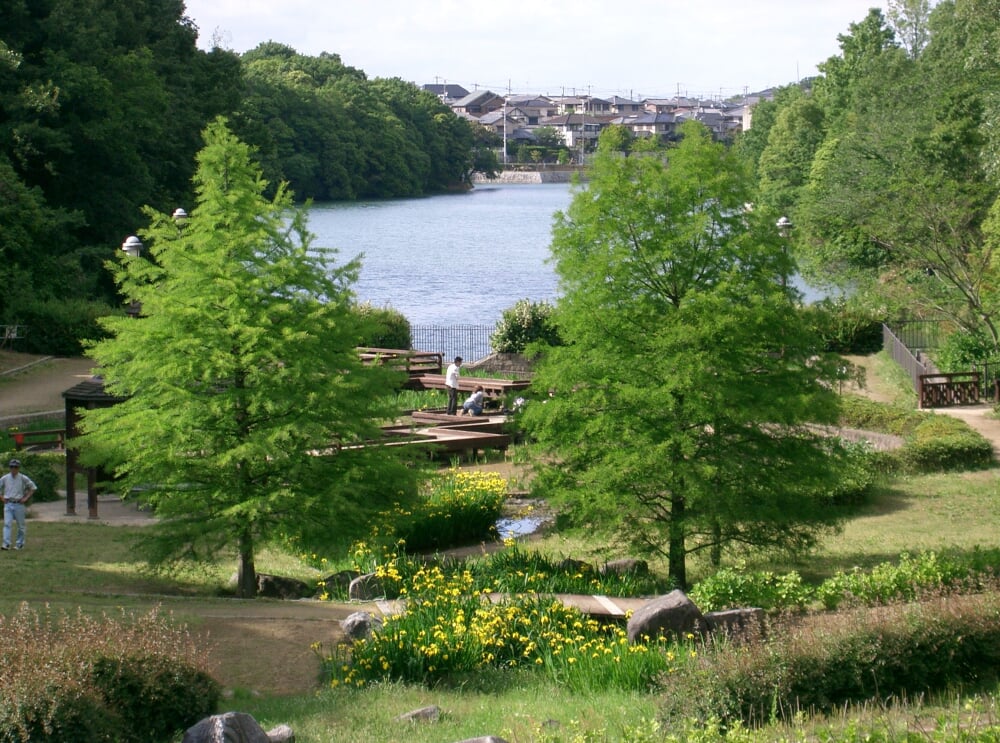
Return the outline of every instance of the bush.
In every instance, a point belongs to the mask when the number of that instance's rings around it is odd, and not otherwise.
[[[706,721],[719,716],[726,725],[737,721],[755,726],[775,719],[788,721],[800,710],[827,712],[849,703],[881,701],[996,679],[1000,650],[1000,598],[994,592],[980,595],[942,599],[915,604],[827,615],[770,630],[765,639],[737,646],[721,638],[707,645],[696,662],[681,667],[664,680],[663,712],[670,718],[689,719],[693,714]]]
[[[64,454],[51,452],[20,452],[12,450],[0,453],[0,463],[5,467],[10,458],[18,458],[21,462],[21,472],[32,480],[38,488],[32,498],[32,502],[49,502],[59,500],[60,496],[58,489],[63,480],[65,465]]]
[[[981,333],[971,333],[962,329],[949,334],[934,352],[934,360],[943,373],[968,372],[973,365],[997,360],[997,351],[991,340]]]
[[[915,429],[902,450],[897,453],[905,470],[912,472],[943,472],[987,468],[993,463],[993,445],[980,434],[969,427],[965,422],[950,416],[933,414],[927,416]]]
[[[858,395],[849,394],[841,396],[841,405],[839,423],[845,427],[903,436],[910,435],[928,414],[919,412],[907,407],[878,402]]]
[[[757,607],[768,611],[781,610],[804,610],[814,600],[815,590],[811,587],[803,584],[800,575],[796,572],[779,575],[771,572],[745,572],[739,569],[723,568],[713,575],[699,582],[690,592],[690,598],[703,611],[715,611],[740,607]]]
[[[92,678],[94,686],[100,693],[107,708],[115,710],[121,719],[121,736],[123,740],[146,741],[165,740],[215,712],[220,696],[219,685],[203,671],[175,659],[155,655],[147,656],[136,655],[129,657],[99,658],[93,663]]]
[[[154,611],[142,616],[94,617],[37,612],[24,605],[15,614],[0,617],[0,634],[4,639],[4,704],[0,706],[0,741],[104,741],[165,740],[214,711],[220,697],[220,687],[203,672],[199,653],[185,631],[168,623]]]
[[[18,342],[18,350],[30,353],[66,356],[79,356],[83,354],[82,339],[96,340],[105,337],[106,333],[99,325],[98,319],[113,313],[114,309],[101,302],[81,300],[53,300],[41,301],[35,300],[18,307],[16,322],[27,327],[24,339]]]
[[[860,354],[864,355],[879,351],[882,347],[882,318],[876,316],[871,310],[843,297],[824,299],[803,309],[808,320],[823,341],[825,350],[843,354]]]
[[[357,345],[365,347],[393,349],[410,349],[412,344],[412,330],[410,322],[401,312],[391,307],[376,307],[366,302],[356,306],[355,311],[368,322],[369,330]]]
[[[505,310],[490,339],[492,350],[497,353],[523,353],[529,344],[539,342],[549,345],[560,345],[561,340],[553,320],[554,306],[544,301],[536,302],[526,299],[517,301],[512,307]]]

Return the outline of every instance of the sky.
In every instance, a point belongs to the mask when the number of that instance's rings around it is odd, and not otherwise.
[[[305,55],[338,54],[344,64],[364,71],[368,77],[398,77],[417,84],[454,83],[471,91],[486,88],[500,94],[524,94],[620,96],[636,99],[682,95],[713,98],[727,98],[786,84],[817,74],[816,65],[839,52],[838,34],[846,34],[851,23],[862,21],[872,6],[886,11],[887,0],[544,0],[510,0],[496,3],[470,0],[185,0],[186,13],[199,28],[199,46],[205,50],[217,44],[240,54],[268,40],[282,43]]]

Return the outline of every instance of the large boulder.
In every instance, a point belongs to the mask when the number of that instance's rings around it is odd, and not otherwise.
[[[267,574],[257,573],[258,593],[259,597],[286,599],[299,599],[314,595],[315,589],[303,581],[297,579]]]
[[[188,729],[183,736],[182,743],[294,743],[294,734],[288,725],[282,725],[266,733],[250,714],[239,712],[228,712],[204,718]]]
[[[369,601],[384,598],[386,594],[385,590],[377,576],[373,573],[369,573],[355,578],[349,583],[349,599],[360,601]]]
[[[654,638],[663,635],[672,635],[680,638],[690,634],[702,634],[707,628],[704,616],[700,610],[687,596],[684,592],[678,589],[650,601],[637,610],[629,619],[627,625],[627,636],[631,643],[641,642],[644,637]]]

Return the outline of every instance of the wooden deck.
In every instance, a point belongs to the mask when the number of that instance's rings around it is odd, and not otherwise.
[[[485,395],[489,397],[502,397],[511,392],[523,391],[530,387],[531,381],[525,379],[517,380],[471,377],[459,377],[459,392],[472,393],[479,384],[483,387]],[[407,388],[420,390],[433,389],[446,390],[445,375],[429,373],[412,374],[407,384]]]

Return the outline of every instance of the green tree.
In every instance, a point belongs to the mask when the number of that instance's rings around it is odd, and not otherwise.
[[[379,421],[394,416],[390,394],[401,381],[396,373],[361,363],[355,347],[368,329],[352,307],[350,287],[358,272],[357,260],[334,266],[331,253],[312,247],[303,213],[292,209],[291,194],[282,186],[270,201],[263,194],[265,184],[248,148],[218,120],[207,128],[194,182],[199,197],[187,223],[178,226],[167,215],[148,210],[152,225],[141,233],[153,259],[126,257],[115,272],[123,294],[141,303],[140,318],[112,317],[104,321],[111,338],[93,344],[89,352],[102,370],[107,390],[125,400],[109,409],[86,411],[80,445],[87,460],[111,468],[123,494],[137,493],[158,512],[157,524],[144,536],[154,564],[176,557],[212,555],[234,547],[239,562],[238,592],[247,597],[256,595],[255,553],[265,543],[307,550],[326,547],[357,535],[371,513],[413,496],[416,473],[388,448],[370,444],[380,439]]]
[[[697,122],[686,122],[680,143],[662,153],[648,144],[629,157],[599,145],[587,188],[576,194],[567,212],[557,216],[552,251],[562,290],[555,317],[565,345],[546,350],[532,385],[555,392],[546,402],[528,405],[524,419],[540,450],[538,488],[567,506],[574,522],[628,543],[638,551],[667,555],[670,575],[679,586],[687,585],[686,556],[700,550],[718,551],[732,544],[797,548],[810,544],[821,525],[833,523],[827,495],[837,478],[837,447],[806,428],[806,421],[829,422],[836,416],[836,395],[825,382],[833,374],[782,281],[788,268],[773,222],[743,209],[751,195],[749,179],[734,156]]]

